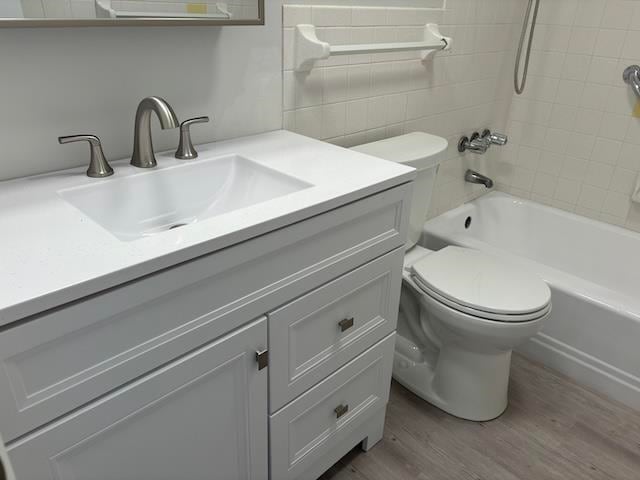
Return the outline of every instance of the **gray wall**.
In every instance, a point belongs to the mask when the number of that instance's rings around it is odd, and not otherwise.
[[[267,25],[263,27],[132,27],[41,29],[0,29],[0,109],[0,180],[81,165],[88,160],[87,146],[79,145],[58,146],[57,135],[92,133],[101,137],[108,159],[116,159],[130,155],[133,139],[133,120],[138,101],[149,94],[163,96],[170,102],[181,119],[199,115],[210,115],[214,124],[194,127],[194,140],[199,143],[281,128],[281,1],[266,0]],[[154,120],[154,139],[156,150],[174,148],[177,141],[177,131],[161,131]]]

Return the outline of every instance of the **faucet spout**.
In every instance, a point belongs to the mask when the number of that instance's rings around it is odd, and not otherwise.
[[[494,184],[493,180],[479,173],[469,169],[465,174],[465,181],[471,183],[476,184],[480,184],[484,185],[488,189],[493,188]]]
[[[151,114],[155,113],[159,120],[162,129],[171,129],[179,127],[179,122],[175,113],[169,104],[163,98],[151,96],[144,99],[140,102],[136,112],[134,138],[134,148],[131,161],[131,165],[141,168],[151,168],[157,165],[153,149],[153,145],[151,131]]]

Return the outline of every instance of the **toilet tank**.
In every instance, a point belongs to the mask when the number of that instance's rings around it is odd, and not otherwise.
[[[416,132],[354,147],[353,150],[391,161],[397,162],[413,167],[417,170],[417,177],[414,183],[410,220],[408,241],[405,246],[405,250],[409,250],[418,242],[425,222],[434,188],[436,175],[439,164],[444,160],[448,146],[447,140],[441,137],[421,132]]]

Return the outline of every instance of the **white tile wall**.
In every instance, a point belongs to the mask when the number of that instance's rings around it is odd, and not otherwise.
[[[524,96],[514,96],[509,113],[508,126],[511,142],[500,154],[490,169],[500,189],[583,215],[640,231],[640,205],[631,203],[630,195],[640,172],[640,119],[631,117],[637,100],[621,79],[623,69],[628,65],[640,63],[640,0],[542,0],[540,16],[531,62],[530,76]]]
[[[440,169],[430,215],[436,215],[484,193],[484,188],[463,182],[464,172],[468,167],[486,173],[492,156],[459,155],[455,147],[460,136],[484,128],[504,129],[511,96],[509,70],[512,63],[516,19],[520,21],[524,0],[445,0],[429,0],[426,4],[436,8],[366,7],[343,2],[340,6],[297,4],[284,6],[284,128],[345,146],[351,146],[414,131],[425,131],[449,138],[451,148],[447,159]],[[321,63],[310,73],[293,72],[293,34],[296,23],[312,23],[317,26],[319,38],[334,44],[421,40],[424,25],[429,22],[440,24],[442,32],[454,39],[454,50],[449,54],[439,53],[431,63],[423,64],[415,52],[335,57]],[[403,3],[387,1],[387,5]]]

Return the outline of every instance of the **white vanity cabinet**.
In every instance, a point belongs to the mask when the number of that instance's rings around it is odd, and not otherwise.
[[[0,330],[0,427],[18,480],[229,480],[315,478],[361,441],[367,449],[381,438],[389,387],[411,184],[406,183],[321,214],[12,324]]]
[[[17,442],[11,447],[10,456],[19,480],[49,480],[58,479],[89,480],[266,479],[268,460],[267,427],[267,369],[256,369],[255,351],[266,343],[266,319],[262,318],[159,369]]]

